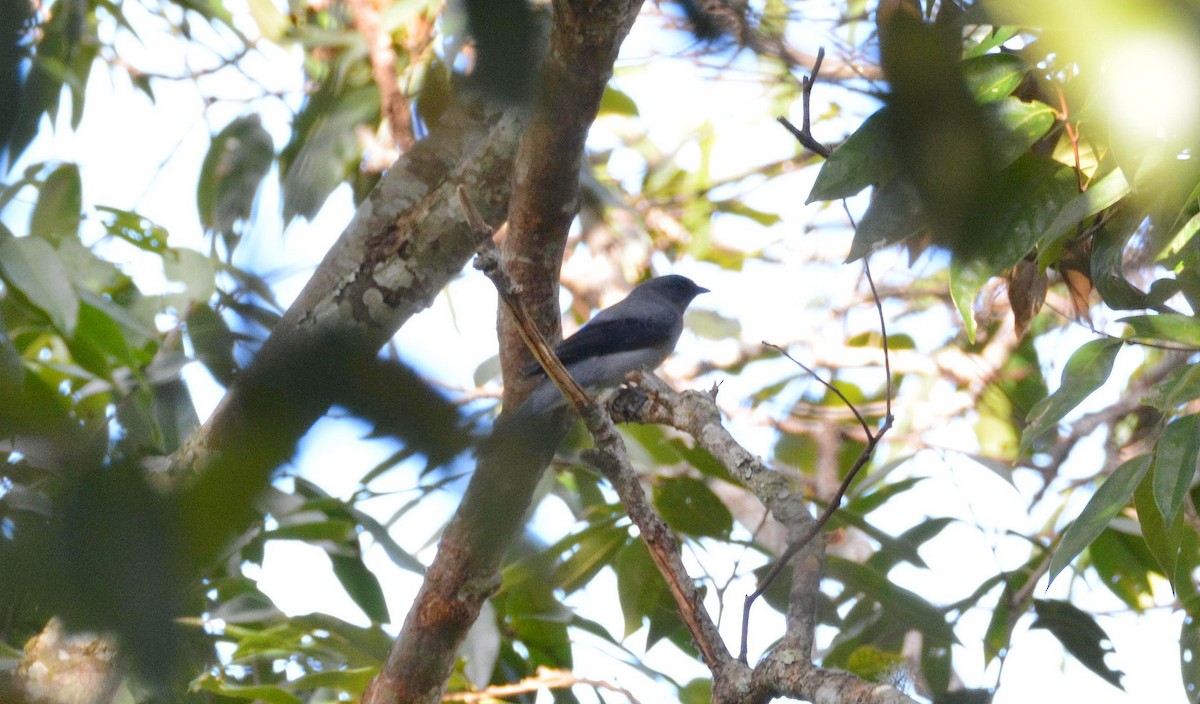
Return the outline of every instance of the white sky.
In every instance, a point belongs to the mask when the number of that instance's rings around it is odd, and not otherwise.
[[[246,81],[226,71],[209,78],[201,88],[232,100],[216,103],[205,113],[193,83],[155,81],[158,103],[150,104],[118,71],[113,79],[100,67],[90,80],[85,121],[76,134],[61,119],[55,132],[42,134],[13,172],[41,160],[76,161],[83,172],[85,209],[100,205],[132,209],[169,228],[172,244],[206,251],[195,210],[195,180],[211,133],[245,111],[260,111],[279,148],[287,141],[288,110],[278,99],[254,99]],[[724,218],[713,228],[719,240],[752,250],[769,245],[786,266],[751,261],[742,273],[684,261],[675,268],[713,290],[695,305],[739,319],[746,341],[798,339],[824,318],[798,305],[781,309],[759,305],[760,300],[809,301],[821,296],[833,304],[849,300],[860,275],[857,267],[795,269],[816,250],[836,261],[849,245],[849,230],[806,234],[805,224],[838,216],[803,206],[815,169],[774,180],[749,197],[751,204],[784,216],[784,224],[766,231],[735,218]],[[1065,522],[1064,516],[1029,515],[1022,495],[991,473],[952,453],[924,452],[894,475],[931,477],[905,496],[903,505],[874,514],[874,523],[893,534],[912,526],[920,514],[961,518],[921,552],[932,569],[896,568],[891,579],[937,603],[963,597],[983,578],[1026,561],[1024,542],[1004,535],[1006,530],[1026,532]],[[1085,609],[1114,613],[1099,619],[1117,647],[1109,665],[1124,671],[1127,694],[1111,687],[1068,656],[1046,630],[1029,630],[1031,616],[1019,622],[995,704],[1086,700],[1093,704],[1182,703],[1177,643],[1181,614],[1168,607],[1132,616],[1107,591],[1063,576],[1048,590],[1040,584],[1038,597],[1069,598]],[[739,173],[792,152],[793,139],[775,124],[769,96],[751,80],[705,81],[686,60],[642,62],[652,46],[661,52],[664,36],[643,18],[626,42],[616,82],[638,102],[642,123],[660,150],[668,152],[709,123],[718,137],[712,159],[714,173]],[[433,306],[406,325],[396,340],[406,359],[450,385],[469,386],[476,367],[494,353],[494,293],[485,278],[468,269]],[[271,174],[260,198],[251,249],[238,257],[264,271],[293,272],[276,286],[281,302],[289,302],[353,212],[347,188],[337,191],[313,223],[296,222],[280,235],[278,176]],[[268,545],[259,585],[288,614],[321,610],[359,624],[366,620],[341,589],[319,548],[276,540]],[[353,492],[359,475],[392,452],[390,442],[360,440],[365,427],[353,421],[324,419],[304,439],[293,470],[342,497]],[[626,685],[644,702],[672,700],[674,690],[596,653],[612,651],[588,635],[576,639],[577,673]],[[973,611],[959,623],[955,667],[969,686],[994,686],[998,664],[984,668],[979,642],[991,613]],[[393,533],[402,546],[430,560],[430,531],[453,511],[457,496],[441,493],[423,502]],[[301,86],[295,50],[270,49],[246,60],[251,74],[297,106]],[[127,61],[162,73],[177,73],[212,61],[203,51],[183,58],[174,42],[142,47],[127,38],[118,45]],[[418,576],[396,569],[378,548],[366,550],[366,561],[382,580],[397,630],[420,583]],[[623,629],[611,571],[566,601],[619,636]],[[779,375],[796,373],[781,362],[726,379],[720,399],[730,407]],[[704,674],[701,667],[662,644],[647,654],[647,663],[682,681]],[[547,540],[555,540],[573,527],[567,509],[553,499],[536,512],[532,528]],[[105,250],[148,286],[164,285],[151,260],[116,245]],[[707,554],[688,550],[689,569],[721,571],[741,551],[706,543]],[[780,634],[781,620],[761,606],[755,610],[752,653],[760,653]],[[202,418],[210,412],[220,393],[197,364],[187,370]],[[1058,364],[1087,337],[1077,329],[1046,341],[1042,357]],[[763,427],[738,422],[733,429],[751,450],[769,457],[774,436]],[[973,431],[963,423],[932,439],[948,448],[973,450]],[[721,353],[721,347],[686,335],[677,355],[684,360]],[[839,122],[819,122],[817,132],[831,140],[855,125],[852,114]],[[855,111],[867,110],[864,101],[818,86],[818,103],[834,96]],[[399,469],[379,483],[397,490],[411,488],[416,475]],[[5,214],[5,222],[21,233],[29,205],[18,203]],[[1081,450],[1063,477],[1090,473],[1089,452]],[[1135,350],[1122,350],[1115,378],[1123,378],[1137,361]],[[721,624],[729,643],[737,643],[737,606]],[[383,518],[409,497],[402,495],[370,507]],[[1110,384],[1087,403],[1092,407],[1115,398],[1120,386]],[[1064,515],[1075,516],[1089,496],[1087,488],[1077,491]],[[137,3],[122,4],[137,26],[149,26]],[[613,146],[603,121],[592,133],[595,145]],[[894,257],[880,256],[875,272],[904,268]],[[728,597],[735,606],[752,586],[743,579]],[[96,237],[102,231],[91,210],[84,234]],[[626,644],[638,651],[646,633],[642,630]],[[1034,477],[1017,473],[1017,484],[1029,490]],[[944,334],[943,322],[926,321],[932,334]],[[241,0],[226,3],[235,14],[244,12]],[[198,36],[208,35],[203,23],[192,23]],[[948,390],[934,386],[930,403]],[[1046,375],[1055,384],[1061,366]],[[1168,588],[1158,603],[1171,604]],[[821,38],[802,38],[810,48]]]

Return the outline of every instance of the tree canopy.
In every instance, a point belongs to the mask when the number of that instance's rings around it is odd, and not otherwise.
[[[1022,689],[1010,664],[1030,656],[1067,664],[1070,691],[1200,699],[1200,488],[1200,165],[1200,12],[1166,0],[1025,3],[1016,0],[836,2],[517,0],[246,0],[20,0],[0,6],[0,663],[0,699],[31,702],[222,702],[651,701],[985,702]],[[522,437],[503,421],[531,389],[523,374],[541,335],[553,341],[649,277],[676,271],[713,290],[694,305],[677,357],[596,404],[579,398],[580,424],[556,418]],[[317,549],[358,617],[280,609],[267,555],[283,544]],[[306,463],[328,422],[356,434],[317,471]],[[1150,645],[1130,633],[1152,621],[1174,629]],[[105,139],[146,116],[153,119],[134,140]]]

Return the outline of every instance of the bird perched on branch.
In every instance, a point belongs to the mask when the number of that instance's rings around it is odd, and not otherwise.
[[[636,287],[626,298],[599,313],[573,335],[561,342],[555,349],[556,354],[576,382],[585,389],[592,391],[616,387],[623,383],[628,373],[638,369],[653,370],[672,352],[682,332],[684,312],[695,297],[708,291],[683,275],[668,275],[649,280]],[[514,413],[515,418],[530,418],[560,407],[566,402],[562,393],[536,361],[522,371],[524,377],[542,377],[542,381]]]

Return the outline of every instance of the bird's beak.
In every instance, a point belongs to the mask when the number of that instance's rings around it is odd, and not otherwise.
[[[697,295],[705,293],[710,292],[710,289],[709,289],[702,287],[698,286],[696,287],[697,293]]]

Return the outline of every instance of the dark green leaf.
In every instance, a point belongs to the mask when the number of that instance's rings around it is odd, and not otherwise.
[[[265,540],[279,539],[309,541],[331,541],[335,543],[345,543],[354,539],[357,535],[355,525],[353,521],[341,519],[327,519],[299,522],[289,525],[282,525],[277,528],[263,532],[261,537]]]
[[[1178,518],[1188,491],[1195,477],[1200,459],[1200,415],[1188,415],[1176,419],[1167,426],[1155,445],[1153,484],[1155,503],[1166,523],[1171,524]]]
[[[1200,623],[1192,610],[1187,613],[1182,621],[1180,636],[1180,664],[1184,691],[1187,702],[1193,702],[1200,698]]]
[[[908,179],[896,177],[877,187],[872,195],[871,203],[856,229],[847,262],[855,261],[882,247],[906,240],[927,230],[929,225],[922,208],[919,192]]]
[[[1046,227],[1039,240],[1039,263],[1044,266],[1054,261],[1058,253],[1057,243],[1084,219],[1114,205],[1130,193],[1131,189],[1122,172],[1118,168],[1094,181],[1087,190],[1079,194],[1061,209],[1051,223]]]
[[[1050,582],[1108,526],[1109,522],[1128,504],[1135,490],[1150,467],[1151,459],[1150,455],[1140,455],[1123,463],[1101,484],[1078,517],[1066,530],[1051,559],[1048,575]]]
[[[889,149],[886,126],[887,109],[883,108],[869,117],[841,145],[837,147],[821,168],[806,203],[851,197],[869,186],[878,185],[890,180],[895,172],[895,165]]]
[[[969,342],[974,344],[977,330],[977,323],[974,311],[975,301],[980,291],[994,273],[981,259],[968,257],[953,257],[949,269],[949,289],[952,300],[964,323],[964,331]]]
[[[996,167],[1002,168],[1010,164],[1023,154],[1035,143],[1045,135],[1055,121],[1055,111],[1047,105],[1038,101],[1026,102],[1010,97],[985,105],[983,112],[991,127],[991,140],[996,150]]]
[[[1030,628],[1043,628],[1049,630],[1068,652],[1090,670],[1114,686],[1123,689],[1121,682],[1122,673],[1109,668],[1104,661],[1104,656],[1112,651],[1110,646],[1105,643],[1110,639],[1091,615],[1065,601],[1035,600],[1033,604],[1038,617]]]
[[[1074,352],[1064,368],[1059,389],[1036,405],[1027,416],[1027,426],[1022,434],[1021,451],[1026,452],[1031,448],[1034,442],[1055,429],[1058,422],[1107,380],[1118,352],[1123,345],[1122,341],[1109,338],[1104,338],[1087,342]]]
[[[362,667],[311,673],[300,677],[288,683],[287,688],[293,691],[303,691],[321,688],[328,688],[347,692],[356,698],[360,696],[370,682],[379,672],[379,667]]]
[[[65,238],[74,238],[77,234],[82,215],[82,183],[77,165],[67,163],[57,167],[48,175],[39,189],[37,202],[31,214],[29,230],[30,234],[45,238],[53,242]]]
[[[999,100],[1011,94],[1023,78],[1027,70],[1023,59],[1013,54],[995,53],[968,58],[962,62],[963,76],[969,89],[979,102],[988,102]]]
[[[360,555],[336,555],[330,554],[330,558],[334,573],[353,600],[374,623],[389,623],[391,619],[381,586],[376,576],[365,566]]]
[[[704,482],[688,477],[659,478],[655,483],[654,502],[663,518],[673,529],[692,536],[728,537],[733,521],[730,511]]]
[[[846,585],[848,590],[860,592],[881,605],[891,618],[920,631],[933,642],[949,645],[958,642],[953,631],[940,610],[913,592],[891,583],[886,576],[867,566],[834,556],[827,556],[826,561],[826,574]]]
[[[232,684],[206,674],[192,683],[191,690],[196,691],[207,691],[235,699],[246,700],[256,700],[271,704],[303,704],[302,700],[278,686],[266,685],[242,685]]]
[[[186,323],[188,336],[192,343],[195,357],[201,361],[217,382],[227,387],[231,384],[238,367],[233,355],[235,340],[232,332],[221,315],[210,307],[198,302],[187,312]]]
[[[342,96],[332,96],[327,93],[315,94],[302,112],[304,130],[297,130],[289,147],[290,158],[283,176],[283,196],[285,221],[289,222],[297,215],[310,219],[316,214],[332,191],[358,168],[359,147],[354,130],[356,126],[373,120],[379,112],[379,92],[372,86],[353,90]]]
[[[1184,404],[1200,397],[1200,365],[1190,364],[1172,371],[1163,382],[1156,387],[1145,402],[1162,412],[1167,413],[1174,411]]]
[[[260,184],[274,160],[274,145],[270,135],[262,126],[259,116],[253,113],[233,120],[213,138],[201,169],[197,194],[197,204],[202,225],[208,230],[231,235],[236,221],[249,219],[254,198]]]
[[[711,679],[705,678],[700,679],[694,679],[690,681],[679,690],[679,700],[680,704],[711,704],[713,683]]]
[[[575,551],[561,563],[555,571],[553,578],[554,584],[569,594],[586,585],[602,569],[611,564],[613,556],[626,545],[629,539],[627,529],[623,527],[609,527],[605,530],[588,533],[579,543]]]
[[[1154,499],[1153,485],[1154,467],[1152,463],[1151,469],[1139,485],[1134,495],[1135,506],[1137,510],[1139,526],[1146,544],[1165,576],[1172,578],[1175,573],[1184,527],[1182,519],[1178,518],[1171,524],[1165,523]]]
[[[1191,316],[1180,314],[1159,314],[1153,315],[1134,316],[1123,318],[1118,321],[1128,324],[1133,330],[1133,337],[1141,339],[1174,342],[1194,347],[1200,347],[1200,319]]]
[[[53,248],[45,239],[31,237],[0,239],[0,267],[8,284],[22,293],[29,302],[44,312],[57,329],[68,337],[73,335],[78,318],[79,300],[65,268]]]
[[[1159,573],[1161,569],[1150,552],[1142,536],[1108,528],[1093,541],[1088,550],[1091,562],[1102,584],[1112,592],[1132,609],[1139,611],[1147,605],[1153,603],[1151,583],[1149,577],[1150,572]]]

